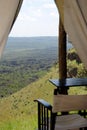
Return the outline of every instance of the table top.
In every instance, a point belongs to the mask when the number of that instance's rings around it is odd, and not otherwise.
[[[87,78],[67,78],[65,79],[50,79],[49,81],[54,85],[57,87],[69,87],[82,86],[87,86]]]

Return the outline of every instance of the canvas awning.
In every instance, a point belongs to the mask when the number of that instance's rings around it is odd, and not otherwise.
[[[72,41],[72,43],[76,49],[79,56],[84,64],[85,64],[85,65],[87,69],[87,0],[55,0],[56,4],[60,14],[61,19],[63,23],[65,30],[68,35],[70,40]]]
[[[3,51],[4,47],[8,37],[8,35],[15,21],[19,11],[22,3],[24,1],[22,0],[0,0],[0,58]]]

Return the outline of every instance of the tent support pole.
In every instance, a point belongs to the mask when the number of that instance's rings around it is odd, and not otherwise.
[[[66,33],[64,29],[64,27],[62,23],[61,19],[60,17],[59,24],[59,52],[58,50],[59,54],[59,79],[61,80],[66,78],[67,76],[67,63],[66,59],[67,47],[67,38]],[[65,89],[62,85],[61,92],[61,93],[66,94],[67,94],[67,89]]]

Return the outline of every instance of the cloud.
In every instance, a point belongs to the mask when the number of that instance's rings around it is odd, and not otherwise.
[[[55,35],[56,35],[57,31],[58,18],[58,14],[57,9],[55,3],[51,0],[24,0],[20,13],[17,19],[13,28],[13,30],[12,30],[10,35],[13,36],[39,36],[44,35],[42,36],[50,35],[48,36]]]
[[[49,4],[44,4],[43,7],[49,9],[54,9],[55,8],[55,4],[51,4],[47,3]]]
[[[58,18],[59,17],[58,13],[52,12],[51,11],[50,15],[55,18]]]

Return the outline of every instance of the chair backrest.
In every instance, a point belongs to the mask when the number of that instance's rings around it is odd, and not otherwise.
[[[53,103],[53,107],[52,111],[55,112],[63,112],[77,110],[86,110],[87,108],[87,95],[67,95],[57,94],[59,95],[54,95]]]

